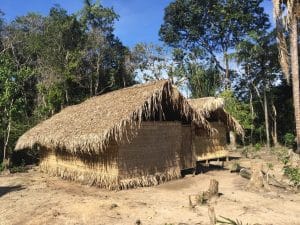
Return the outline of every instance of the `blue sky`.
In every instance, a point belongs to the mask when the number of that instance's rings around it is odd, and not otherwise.
[[[102,4],[106,6],[113,7],[120,16],[119,20],[116,24],[116,28],[115,33],[125,45],[131,47],[140,42],[151,42],[155,43],[159,42],[158,32],[163,19],[164,9],[172,0],[101,0]],[[55,4],[59,4],[69,12],[72,13],[78,11],[82,6],[82,0],[0,0],[0,9],[6,14],[4,18],[8,21],[12,20],[17,16],[25,15],[28,12],[37,12],[47,16],[50,8]],[[272,20],[272,4],[271,0],[266,0],[262,4]]]

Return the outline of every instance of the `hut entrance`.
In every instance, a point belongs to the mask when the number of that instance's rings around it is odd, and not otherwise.
[[[191,125],[189,124],[183,124],[182,127],[182,136],[180,158],[180,165],[181,169],[185,169],[194,168],[195,166],[195,160],[193,156],[192,149],[192,134]]]

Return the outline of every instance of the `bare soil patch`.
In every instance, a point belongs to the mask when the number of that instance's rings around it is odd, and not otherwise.
[[[139,222],[143,224],[209,224],[208,206],[204,205],[191,209],[189,205],[189,195],[205,191],[209,186],[210,179],[216,179],[219,183],[219,192],[223,194],[216,199],[213,205],[217,218],[221,216],[240,220],[244,224],[248,224],[300,225],[300,194],[273,187],[271,191],[248,191],[246,188],[248,181],[235,173],[231,173],[227,170],[215,170],[193,176],[189,175],[181,179],[172,181],[155,187],[143,188],[114,192],[93,187],[85,186],[72,182],[65,181],[39,172],[37,168],[34,168],[27,173],[20,173],[0,176],[0,225],[21,224],[31,225],[42,224],[87,224],[91,225],[102,224],[135,224]],[[280,163],[273,157],[261,154],[260,159],[254,159],[274,163],[273,173],[280,175],[281,171]],[[239,159],[241,166],[250,165],[251,159]]]

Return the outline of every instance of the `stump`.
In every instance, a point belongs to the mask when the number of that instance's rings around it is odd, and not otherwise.
[[[239,173],[241,177],[242,176],[244,178],[249,179],[250,181],[251,177],[251,173],[252,175],[251,171],[245,168],[242,168]]]
[[[252,173],[251,176],[249,183],[248,183],[247,187],[251,189],[262,189],[263,187],[263,175],[261,171],[262,171],[262,163],[252,163],[251,168]]]
[[[198,195],[189,195],[189,204],[191,208],[195,208],[199,203],[200,196]]]
[[[218,188],[219,182],[214,179],[211,179],[210,181],[210,185],[208,191],[207,191],[209,194],[209,198],[213,196],[217,196],[218,194]]]
[[[247,186],[247,188],[254,190],[260,190],[264,188],[268,189],[270,188],[267,182],[265,181],[264,176],[262,170],[263,172],[263,164],[261,163],[253,162],[251,166],[251,177],[249,182]]]
[[[196,195],[189,195],[189,204],[191,208],[195,208],[197,205],[201,205],[205,204],[214,197],[216,196],[217,197],[219,196],[218,189],[219,182],[214,179],[211,179],[210,182],[209,189],[206,191],[200,193]]]

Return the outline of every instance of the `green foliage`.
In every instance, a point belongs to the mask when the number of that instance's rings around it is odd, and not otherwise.
[[[171,68],[168,62],[171,59],[168,55],[168,50],[162,46],[151,43],[150,44],[142,43],[138,43],[133,48],[131,53],[136,70],[135,73],[139,76],[138,79],[145,81],[153,80],[157,80],[161,79],[166,78],[167,75],[171,75]]]
[[[114,34],[114,22],[119,18],[113,9],[104,7],[97,0],[96,4],[90,0],[85,2],[83,9],[78,14],[70,14],[64,9],[57,5],[51,8],[48,15],[44,16],[34,13],[29,13],[25,16],[21,16],[5,25],[2,19],[2,13],[0,13],[0,134],[0,141],[1,157],[5,147],[7,153],[11,153],[19,136],[35,124],[59,111],[66,106],[78,103],[89,97],[134,84],[134,76],[130,61],[130,52]]]
[[[268,169],[273,170],[274,169],[274,165],[271,163],[267,163],[267,165]]]
[[[14,166],[9,169],[11,173],[22,173],[27,171],[26,167],[25,166],[25,162],[23,159],[21,165],[17,166]]]
[[[4,171],[5,168],[3,164],[1,162],[0,164],[0,172]]]
[[[189,81],[192,94],[192,97],[196,98],[198,97],[202,97],[215,96],[218,89],[219,89],[221,81],[221,76],[219,72],[219,71],[212,67],[206,69],[196,64],[190,64],[188,68],[188,71],[190,71],[190,77]]]
[[[262,146],[260,143],[256,143],[254,146],[254,148],[256,152],[261,150]]]
[[[284,173],[289,179],[292,184],[296,187],[299,187],[300,183],[300,168],[293,165],[291,163],[289,151],[287,148],[282,148],[275,148],[274,151],[278,158],[284,165],[283,169]]]
[[[289,166],[285,166],[284,169],[284,173],[290,180],[294,186],[298,187],[300,184],[300,168]]]
[[[230,74],[229,64],[224,68],[222,60],[226,60],[227,62],[231,59],[229,52],[234,49],[239,42],[245,38],[248,33],[254,30],[259,30],[265,26],[269,26],[268,18],[260,4],[263,0],[239,1],[224,1],[220,0],[208,1],[186,0],[177,0],[170,3],[165,10],[164,21],[160,29],[160,36],[162,40],[170,46],[192,51],[196,50],[201,53],[198,58],[210,62],[223,73],[227,69]],[[223,57],[218,57],[221,53]]]
[[[291,133],[286,133],[284,136],[284,143],[286,147],[292,148],[295,141],[295,135]]]
[[[1,154],[8,153],[12,151],[14,142],[16,139],[24,129],[22,129],[24,123],[26,123],[26,114],[27,100],[25,95],[27,82],[31,80],[33,73],[32,69],[27,66],[22,64],[18,66],[15,64],[13,56],[7,53],[2,53],[0,59],[0,112],[1,116],[0,121],[0,130],[2,138],[0,142],[2,151]]]
[[[220,94],[220,97],[224,98],[225,102],[225,107],[226,111],[230,113],[233,117],[237,119],[243,127],[245,129],[251,129],[252,125],[251,115],[250,110],[249,104],[239,101],[234,95],[233,91],[229,90],[226,90]]]

